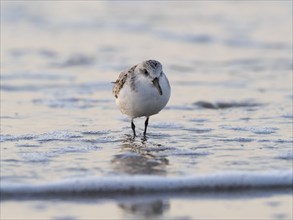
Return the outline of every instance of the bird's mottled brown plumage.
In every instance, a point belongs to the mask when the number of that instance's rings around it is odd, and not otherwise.
[[[112,91],[116,99],[117,97],[118,99],[118,95],[120,91],[123,87],[123,86],[127,80],[129,74],[130,75],[132,79],[133,78],[135,77],[134,72],[135,69],[137,65],[134,66],[129,69],[129,70],[121,72],[118,78],[115,82],[115,86],[114,84],[113,89]]]

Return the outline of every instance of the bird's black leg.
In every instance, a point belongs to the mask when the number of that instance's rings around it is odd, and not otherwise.
[[[145,126],[144,133],[143,134],[145,138],[147,130],[147,129],[149,118],[148,116],[145,121]]]
[[[134,139],[136,137],[135,126],[134,122],[133,124],[133,118],[131,121],[131,126],[133,131]]]

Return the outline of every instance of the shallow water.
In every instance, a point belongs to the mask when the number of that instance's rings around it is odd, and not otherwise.
[[[1,121],[1,219],[133,219],[220,219],[292,219],[293,150],[292,145],[292,18],[292,2],[183,2],[140,2],[28,2],[1,2]],[[118,111],[111,91],[112,83],[121,71],[139,62],[150,58],[160,60],[172,87],[171,98],[166,108],[159,114],[150,118],[147,140],[142,139],[144,118],[135,120],[139,137],[133,140],[129,120]]]

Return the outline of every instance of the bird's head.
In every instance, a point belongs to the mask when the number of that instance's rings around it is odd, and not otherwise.
[[[148,78],[157,89],[160,95],[164,94],[162,92],[162,90],[160,84],[160,78],[163,74],[162,70],[162,66],[161,63],[155,60],[147,60],[137,65],[136,69],[143,75]]]

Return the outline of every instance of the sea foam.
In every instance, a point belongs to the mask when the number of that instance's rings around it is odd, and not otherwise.
[[[124,194],[135,193],[153,193],[195,191],[203,192],[233,190],[258,189],[263,190],[273,189],[292,188],[293,184],[293,177],[292,170],[284,170],[286,171],[254,172],[243,171],[223,172],[208,174],[200,174],[193,176],[180,176],[172,177],[148,175],[122,176],[94,177],[73,178],[52,182],[34,184],[28,183],[14,183],[2,182],[0,187],[1,197],[3,198],[11,196],[16,197],[24,195],[39,196],[37,195],[47,196],[58,195],[56,196],[69,195],[82,195],[87,194],[92,195],[120,193]]]

